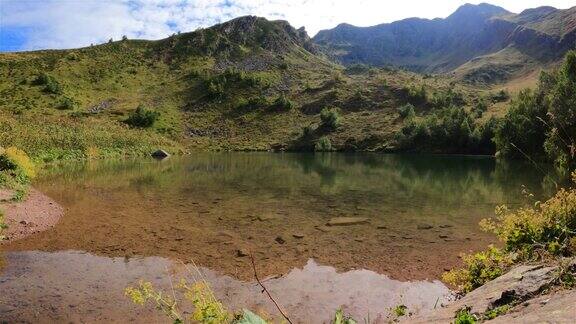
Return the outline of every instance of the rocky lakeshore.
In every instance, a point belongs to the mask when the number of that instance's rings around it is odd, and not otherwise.
[[[64,213],[64,209],[55,201],[41,192],[31,187],[25,200],[21,201],[12,201],[13,194],[12,190],[0,189],[0,208],[5,214],[5,222],[8,227],[2,233],[5,239],[0,243],[14,241],[48,229],[56,225]]]

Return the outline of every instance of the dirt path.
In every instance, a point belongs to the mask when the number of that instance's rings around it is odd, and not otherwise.
[[[0,189],[0,209],[4,212],[5,216],[4,222],[9,226],[2,234],[7,238],[0,242],[0,244],[17,240],[45,230],[56,225],[64,213],[64,209],[52,199],[34,188],[31,188],[25,201],[19,202],[13,202],[9,199],[13,196],[11,191],[4,189]]]

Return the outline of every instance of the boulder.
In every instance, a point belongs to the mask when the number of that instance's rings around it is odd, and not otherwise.
[[[162,149],[158,149],[160,150],[157,150],[151,154],[153,158],[163,159],[169,157],[170,155],[169,153]]]

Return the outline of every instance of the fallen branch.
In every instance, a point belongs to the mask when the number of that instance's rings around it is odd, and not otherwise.
[[[257,272],[255,264],[255,261],[252,253],[250,251],[250,256],[253,269],[255,278],[258,283],[262,289],[262,292],[265,292],[269,298],[274,304],[283,317],[285,318],[288,323],[293,324],[293,323],[290,319],[284,312],[276,301],[272,296],[265,286],[263,284],[259,278]]]

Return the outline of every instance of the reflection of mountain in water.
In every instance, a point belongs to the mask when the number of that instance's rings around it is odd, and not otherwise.
[[[67,251],[54,253],[38,252],[26,252],[8,253],[8,267],[0,276],[0,313],[6,322],[28,321],[34,322],[39,318],[52,322],[66,322],[80,319],[84,322],[125,322],[133,318],[140,322],[161,322],[165,320],[151,307],[144,309],[129,303],[123,292],[124,287],[135,284],[140,280],[152,281],[156,287],[170,292],[170,281],[179,282],[181,277],[191,281],[200,279],[195,271],[167,259],[156,257],[130,259],[99,257],[87,253]],[[301,269],[293,269],[282,277],[265,280],[265,284],[272,294],[278,296],[283,308],[298,322],[321,323],[330,319],[336,309],[344,305],[347,313],[351,313],[357,318],[363,318],[369,313],[372,319],[385,318],[394,306],[404,304],[412,311],[432,309],[437,301],[441,304],[451,292],[441,283],[421,281],[400,282],[368,270],[354,270],[338,274],[333,267],[317,265],[312,259]],[[202,274],[216,294],[230,310],[252,309],[263,310],[269,314],[278,315],[276,310],[255,282],[243,282],[209,269],[199,268]],[[37,305],[31,309],[25,305]],[[24,276],[21,269],[26,269]]]
[[[478,157],[360,154],[267,154],[225,153],[221,154],[200,154],[190,158],[177,158],[162,162],[144,161],[98,163],[87,168],[77,166],[58,171],[59,180],[76,181],[80,178],[94,184],[100,181],[106,185],[129,186],[143,190],[147,187],[159,187],[178,188],[185,191],[190,188],[205,187],[249,193],[253,195],[310,195],[344,200],[351,199],[368,203],[384,195],[405,199],[426,199],[437,204],[458,204],[464,201],[470,202],[479,201],[494,204],[505,202],[516,204],[521,200],[521,189],[524,185],[532,192],[542,195],[542,179],[532,166],[517,162],[512,169],[505,163],[496,163],[492,158]]]

